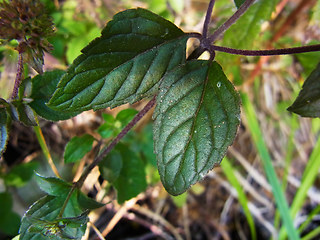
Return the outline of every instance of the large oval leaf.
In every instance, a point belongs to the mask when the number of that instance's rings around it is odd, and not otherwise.
[[[48,104],[53,108],[62,111],[82,111],[92,109],[99,109],[109,107],[115,107],[128,102],[132,103],[155,94],[158,90],[159,81],[165,73],[185,61],[186,43],[188,37],[185,33],[170,22],[151,12],[144,9],[130,9],[117,14],[112,21],[110,21],[102,32],[102,36],[89,44],[89,46],[82,50],[83,54],[78,57],[70,67],[68,71],[62,78],[54,95]]]
[[[208,171],[221,161],[229,145],[231,145],[235,137],[238,126],[240,122],[240,99],[231,82],[228,81],[219,64],[215,62],[211,63],[207,61],[191,61],[173,71],[164,78],[160,87],[160,92],[157,98],[157,106],[154,113],[155,122],[154,125],[154,136],[155,152],[157,155],[158,167],[162,182],[167,191],[173,195],[178,195],[187,190],[190,186],[203,178]]]

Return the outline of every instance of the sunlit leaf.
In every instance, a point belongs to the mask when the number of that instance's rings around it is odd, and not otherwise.
[[[287,110],[298,114],[304,117],[320,117],[320,63],[319,63],[316,68],[305,81],[300,92],[298,96],[294,102]]]
[[[94,141],[94,137],[88,134],[85,134],[81,136],[80,137],[76,136],[71,139],[66,146],[66,147],[64,155],[65,163],[70,163],[78,161],[82,159],[85,155],[87,153],[92,149],[92,145]]]
[[[102,32],[102,36],[91,42],[87,47],[82,50],[83,54],[78,57],[70,67],[67,73],[62,78],[55,93],[49,103],[49,106],[56,110],[65,111],[82,111],[92,109],[99,109],[109,107],[115,107],[125,103],[133,103],[144,98],[155,94],[158,90],[159,81],[165,73],[185,61],[186,42],[188,37],[185,33],[170,22],[144,9],[131,9],[119,13],[115,15],[113,20],[109,22]]]
[[[236,48],[245,49],[252,49],[254,41],[258,37],[261,30],[262,23],[269,20],[272,12],[275,8],[276,0],[260,0],[253,4],[241,17],[237,22],[228,29],[224,35],[223,44],[225,46]],[[239,4],[243,1],[239,0]]]
[[[160,92],[157,98],[157,105],[154,114],[154,136],[155,152],[157,156],[158,168],[161,178],[162,183],[168,192],[173,195],[178,195],[186,191],[190,186],[203,178],[209,170],[221,161],[229,145],[231,145],[235,137],[238,126],[240,122],[240,99],[232,84],[228,80],[224,74],[219,64],[215,62],[211,64],[207,61],[191,61],[171,72],[164,78],[160,88]]]

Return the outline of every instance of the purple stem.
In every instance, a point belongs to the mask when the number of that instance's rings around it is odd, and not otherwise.
[[[250,56],[263,56],[278,55],[293,54],[309,52],[320,51],[320,44],[316,44],[318,45],[313,45],[298,47],[282,49],[262,50],[246,50],[236,49],[224,47],[213,45],[210,46],[211,50],[216,51],[224,52],[232,54]]]
[[[246,0],[232,16],[224,23],[210,36],[209,37],[210,42],[212,43],[216,40],[232,25],[242,16],[253,3],[256,0]]]
[[[207,38],[209,24],[210,22],[213,9],[215,2],[215,0],[210,0],[210,1],[207,11],[204,23],[203,30],[203,37],[206,38]]]
[[[12,94],[11,99],[15,99],[18,95],[19,89],[21,83],[23,70],[23,57],[22,53],[19,53],[18,65],[17,66],[17,71],[14,87]]]
[[[86,178],[93,168],[99,164],[109,153],[117,144],[129,131],[155,104],[156,100],[156,96],[154,96],[146,105],[128,124],[117,136],[95,159],[85,170],[78,181],[76,183],[76,187],[81,187],[84,182]]]

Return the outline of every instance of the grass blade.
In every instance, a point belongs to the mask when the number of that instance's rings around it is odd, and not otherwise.
[[[272,187],[272,191],[274,195],[275,201],[285,228],[286,228],[288,234],[291,239],[300,239],[297,231],[294,227],[292,219],[290,213],[287,201],[282,190],[276,174],[274,169],[272,165],[272,161],[269,153],[264,141],[263,136],[260,129],[256,115],[253,107],[249,100],[247,95],[242,94],[242,98],[244,111],[248,122],[248,126],[250,131],[256,147],[262,161],[264,169],[266,173],[268,181]]]
[[[249,225],[252,239],[255,240],[257,239],[255,226],[254,221],[254,220],[248,207],[248,201],[245,192],[244,192],[242,187],[236,177],[234,173],[232,164],[229,161],[226,157],[225,157],[221,163],[221,167],[229,182],[236,190],[238,195],[238,199],[243,209]]]

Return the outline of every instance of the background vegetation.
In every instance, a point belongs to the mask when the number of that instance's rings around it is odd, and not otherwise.
[[[274,169],[290,208],[291,215],[287,216],[298,230],[302,239],[317,239],[320,235],[319,215],[320,207],[319,176],[320,160],[319,119],[302,118],[286,110],[297,96],[303,82],[320,61],[320,52],[287,56],[261,57],[241,57],[217,52],[216,60],[223,66],[224,70],[240,91],[242,99],[242,122],[236,139],[219,168],[215,168],[203,181],[193,186],[188,192],[176,197],[169,196],[161,185],[157,171],[152,139],[151,114],[147,115],[122,141],[106,160],[105,168],[95,169],[86,180],[82,190],[90,196],[107,205],[89,213],[90,222],[84,239],[271,239],[286,239],[286,233],[280,220],[280,211],[271,190],[274,186],[271,176]],[[100,35],[101,28],[119,11],[134,7],[146,8],[172,21],[186,31],[201,32],[208,1],[196,0],[162,0],[140,1],[79,0],[43,1],[55,25],[55,34],[48,39],[54,49],[44,57],[44,71],[55,69],[65,70],[91,40]],[[223,46],[245,49],[285,48],[320,42],[320,2],[311,0],[259,1],[231,28],[220,41]],[[0,186],[0,230],[2,239],[9,239],[18,234],[21,216],[32,203],[44,195],[37,185],[38,180],[33,171],[45,176],[54,176],[37,138],[37,131],[19,124],[14,124],[6,151],[1,159]],[[54,161],[63,178],[70,181],[78,179],[86,163],[92,160],[98,143],[90,135],[106,143],[118,134],[121,130],[144,105],[144,100],[132,106],[127,105],[111,110],[85,112],[69,120],[52,123],[41,119],[40,126]],[[0,97],[7,99],[12,91],[18,56],[14,48],[18,45],[14,40],[0,47],[1,70]],[[228,0],[217,0],[212,18],[212,31],[235,11],[234,1]],[[188,44],[189,53],[195,46],[191,40]],[[99,177],[100,171],[107,181]]]

